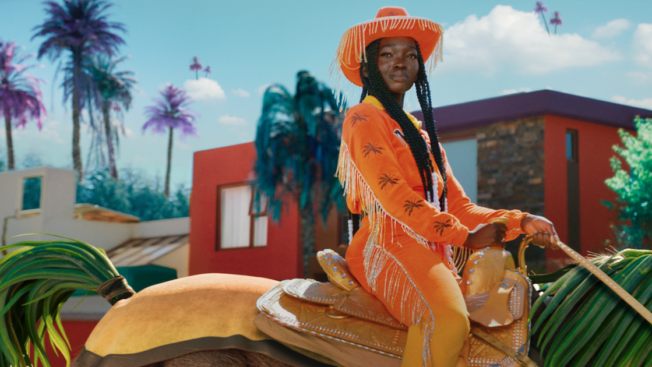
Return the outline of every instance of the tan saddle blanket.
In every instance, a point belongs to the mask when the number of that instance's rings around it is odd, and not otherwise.
[[[407,327],[394,318],[379,299],[364,290],[349,271],[345,260],[334,251],[329,250],[318,253],[318,260],[328,275],[330,281],[325,283],[307,279],[294,279],[279,283],[258,300],[257,307],[261,312],[253,322],[263,332],[284,343],[328,357],[343,366],[399,366],[407,338]],[[527,353],[528,320],[530,289],[529,281],[515,270],[510,253],[498,248],[488,248],[470,255],[461,282],[461,286],[473,324],[494,336],[506,345],[523,353]],[[475,338],[471,342],[469,366],[515,366],[519,363]]]

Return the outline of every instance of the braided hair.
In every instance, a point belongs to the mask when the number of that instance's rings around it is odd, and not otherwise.
[[[364,75],[362,64],[360,68],[360,75],[363,85],[361,101],[369,94],[377,98],[389,114],[399,125],[415,160],[420,174],[427,200],[433,202],[436,194],[433,190],[433,179],[432,174],[434,170],[426,142],[388,89],[379,71],[377,62],[379,54],[380,39],[369,44],[366,49],[367,63],[363,59],[362,63],[366,69],[368,77]],[[431,141],[430,148],[435,158],[435,162],[442,176],[444,184],[442,195],[439,199],[440,207],[442,211],[446,210],[447,182],[447,176],[439,143],[439,139],[435,129],[430,90],[423,58],[418,44],[415,40],[418,58],[419,68],[415,87],[425,122],[425,127]]]

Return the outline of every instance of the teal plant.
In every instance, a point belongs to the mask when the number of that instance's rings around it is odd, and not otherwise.
[[[324,219],[334,206],[342,213],[345,209],[343,192],[338,180],[334,176],[336,171],[340,145],[342,116],[334,95],[330,88],[318,81],[308,71],[300,71],[297,75],[296,95],[292,96],[284,86],[276,84],[268,87],[263,97],[262,113],[258,123],[255,142],[257,157],[255,168],[256,177],[253,183],[256,201],[263,196],[268,198],[269,211],[274,219],[279,219],[284,200],[292,197],[298,202],[301,215],[302,243],[305,270],[307,271],[308,259],[315,255],[314,213],[319,212]]]
[[[615,175],[604,182],[616,195],[616,200],[612,202],[603,202],[607,207],[617,211],[617,221],[613,226],[615,241],[609,244],[617,247],[642,248],[652,248],[652,190],[649,189],[652,185],[652,118],[642,118],[637,116],[634,120],[637,133],[633,135],[621,129],[619,132],[623,145],[612,147],[619,157],[611,158],[611,165]],[[622,166],[623,160],[628,168]]]
[[[121,170],[121,176],[119,180],[114,180],[107,169],[88,172],[82,184],[78,184],[76,202],[96,205],[138,217],[143,221],[177,218],[189,216],[189,190],[180,185],[169,199],[161,191],[159,185],[136,171],[125,169]]]

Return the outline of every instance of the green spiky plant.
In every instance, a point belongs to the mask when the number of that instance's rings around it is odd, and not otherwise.
[[[627,366],[652,366],[652,326],[612,291],[584,268],[577,265],[553,283],[549,283],[547,289],[533,306],[530,318],[534,323],[531,336],[540,331],[539,337],[535,341],[539,347],[544,360],[544,366],[571,366],[575,367],[588,366],[596,367]],[[610,256],[599,256],[590,260],[643,304],[647,309],[652,309],[652,251],[627,249]],[[536,320],[532,320],[532,316],[549,296],[551,297],[546,307]]]
[[[99,285],[120,275],[102,250],[80,241],[65,237],[58,236],[60,240],[48,241],[25,241],[0,248],[0,250],[16,249],[0,260],[0,367],[17,367],[38,366],[39,360],[46,367],[50,366],[44,344],[46,333],[54,350],[59,351],[70,365],[70,346],[62,326],[59,313],[63,305],[77,289],[94,292]],[[33,364],[29,355],[33,354]]]

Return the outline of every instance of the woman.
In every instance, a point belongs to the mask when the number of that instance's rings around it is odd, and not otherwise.
[[[535,234],[535,243],[553,242],[551,236],[556,236],[552,223],[545,218],[514,210],[493,210],[480,207],[470,202],[454,175],[436,134],[425,63],[430,59],[431,66],[440,55],[442,30],[440,26],[424,18],[409,17],[404,8],[381,8],[375,19],[358,25],[348,30],[343,37],[336,58],[336,64],[349,81],[363,88],[361,103],[349,109],[344,123],[338,175],[345,189],[348,206],[351,212],[362,216],[361,226],[352,239],[346,258],[350,269],[365,289],[380,298],[394,316],[410,328],[402,366],[465,366],[469,347],[463,348],[470,332],[468,314],[459,285],[454,257],[463,253],[462,249],[475,250],[516,238],[521,233]],[[424,117],[425,125],[403,110],[404,93],[415,86]],[[507,217],[509,224],[487,224],[490,218]]]

